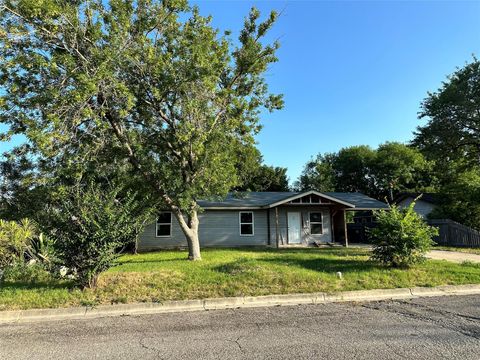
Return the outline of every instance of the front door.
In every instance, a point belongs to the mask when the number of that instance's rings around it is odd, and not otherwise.
[[[300,212],[288,212],[287,214],[288,226],[288,243],[291,244],[300,244],[301,242],[301,216]]]

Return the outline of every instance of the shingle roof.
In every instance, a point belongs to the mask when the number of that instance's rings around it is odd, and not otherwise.
[[[389,207],[386,203],[379,201],[361,193],[357,192],[348,193],[340,192],[325,192],[325,194],[338,199],[355,205],[355,208],[362,209],[386,209]]]
[[[209,201],[202,200],[197,202],[202,208],[217,207],[230,207],[234,208],[239,207],[264,207],[269,205],[299,194],[299,192],[242,192],[238,193],[229,193],[225,199]]]
[[[439,194],[435,193],[431,193],[411,192],[412,193],[405,192],[407,193],[402,193],[397,196],[394,201],[394,203],[397,203],[407,198],[411,197],[415,199],[421,195],[420,200],[433,204],[438,204],[439,200],[439,198],[438,200]]]
[[[256,192],[234,193],[229,193],[225,199],[211,200],[209,201],[205,200],[197,201],[202,208],[233,208],[265,208],[277,203],[299,195],[312,193],[307,191],[305,192]],[[360,193],[324,192],[326,193],[317,193],[320,195],[325,195],[341,202],[351,204],[353,208],[366,209],[378,209],[387,208],[386,204]]]

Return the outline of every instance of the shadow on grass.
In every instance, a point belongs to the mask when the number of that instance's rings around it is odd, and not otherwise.
[[[52,281],[44,282],[46,281],[34,282],[22,282],[20,281],[16,282],[10,281],[6,281],[1,284],[0,291],[5,290],[5,291],[12,290],[21,290],[28,289],[33,290],[40,289],[38,290],[47,289],[62,289],[71,290],[76,288],[73,282],[61,281],[56,282]]]
[[[261,261],[278,265],[289,266],[293,266],[321,272],[364,272],[382,268],[381,266],[372,261],[367,260],[349,259],[332,259],[324,258],[310,259],[288,258],[266,258],[264,259],[257,259]]]
[[[177,262],[188,261],[187,257],[183,258],[177,259],[146,259],[142,258],[134,259],[122,260],[118,261],[115,263],[115,267],[121,266],[127,264],[133,264],[154,263],[158,263]]]
[[[315,247],[302,247],[296,248],[292,247],[274,248],[262,246],[251,246],[249,247],[246,246],[242,247],[230,247],[202,248],[202,252],[205,253],[221,251],[222,252],[251,252],[260,253],[264,252],[269,253],[276,253],[280,254],[291,253],[317,254],[328,253],[336,254],[337,253],[347,253],[352,255],[359,254],[364,254],[368,253],[368,249],[362,248],[329,247],[323,247],[319,248]]]
[[[335,273],[340,271],[344,273],[353,272],[367,272],[378,269],[383,269],[382,266],[372,261],[367,260],[347,259],[331,259],[325,258],[305,259],[290,257],[284,257],[280,258],[258,258],[254,260],[246,259],[240,259],[212,268],[218,272],[234,275],[242,273],[246,273],[250,271],[254,271],[260,267],[265,267],[265,264],[279,265],[286,267],[292,267],[292,271],[296,271],[293,268],[301,268],[324,273]]]

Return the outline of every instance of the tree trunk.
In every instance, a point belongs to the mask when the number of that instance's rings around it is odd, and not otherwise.
[[[200,246],[199,241],[198,235],[198,231],[192,231],[189,235],[185,234],[187,239],[189,255],[187,259],[195,261],[197,260],[201,260]]]
[[[188,215],[188,225],[185,220],[181,210],[178,208],[164,190],[150,173],[144,171],[140,162],[136,156],[133,148],[124,134],[121,126],[111,112],[107,112],[106,117],[115,133],[116,137],[123,145],[127,152],[128,158],[133,167],[152,185],[155,191],[160,193],[167,204],[170,208],[177,219],[187,240],[189,251],[189,260],[201,260],[200,247],[198,235],[198,226],[197,205],[195,201],[192,202]],[[99,99],[103,98],[103,94],[99,94]]]
[[[185,220],[183,215],[180,210],[174,208],[174,214],[178,221],[187,240],[189,254],[187,259],[195,261],[201,259],[200,246],[199,242],[198,233],[199,222],[197,212],[197,210],[192,208],[188,216],[188,224]]]

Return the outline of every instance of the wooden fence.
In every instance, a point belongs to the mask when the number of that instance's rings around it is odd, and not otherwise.
[[[449,219],[432,219],[427,221],[429,224],[438,228],[439,230],[439,236],[433,239],[437,244],[442,245],[450,246],[467,247],[480,247],[480,232],[469,227],[461,224]]]
[[[439,230],[439,235],[433,239],[439,245],[465,247],[473,247],[480,248],[480,231],[478,231],[449,219],[433,219],[426,221],[431,225],[437,227]],[[351,223],[347,224],[349,243],[370,243],[369,234],[368,229],[376,226],[376,223]]]

